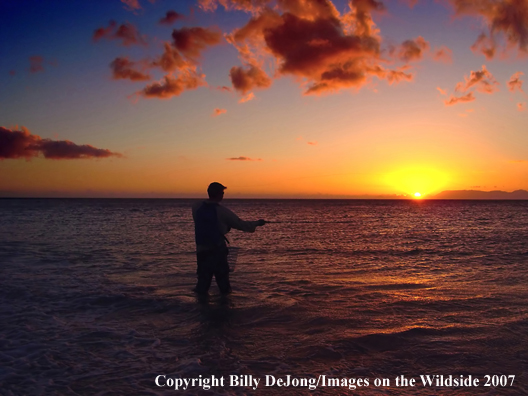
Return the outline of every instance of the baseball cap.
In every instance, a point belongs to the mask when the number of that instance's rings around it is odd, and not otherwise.
[[[222,193],[227,187],[224,186],[220,183],[216,182],[212,182],[208,187],[207,191],[209,195],[216,195]]]

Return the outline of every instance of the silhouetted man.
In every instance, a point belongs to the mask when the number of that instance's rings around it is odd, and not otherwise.
[[[197,251],[197,273],[198,281],[194,291],[199,294],[207,294],[214,274],[220,293],[225,294],[232,292],[229,280],[228,250],[225,236],[232,228],[247,232],[254,232],[257,226],[263,226],[266,222],[261,219],[257,221],[243,221],[233,212],[220,204],[223,198],[226,187],[216,181],[209,185],[207,190],[209,199],[193,205],[192,212],[195,225],[195,236]]]

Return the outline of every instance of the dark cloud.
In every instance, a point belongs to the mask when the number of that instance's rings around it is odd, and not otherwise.
[[[494,57],[497,49],[500,45],[499,39],[503,39],[506,43],[506,47],[513,47],[524,53],[528,52],[528,0],[450,0],[454,7],[457,15],[468,15],[481,17],[487,24],[488,31],[480,35],[472,49],[482,53],[489,59]]]
[[[134,69],[136,65],[134,62],[128,60],[128,58],[116,58],[110,65],[112,69],[113,73],[113,79],[128,79],[132,81],[143,81],[150,80],[151,77],[149,75]]]
[[[381,65],[387,61],[381,58],[381,39],[372,18],[372,12],[383,12],[385,8],[381,2],[374,0],[353,0],[349,1],[350,11],[341,16],[330,0],[278,0],[274,9],[264,7],[250,19],[246,25],[228,35],[227,40],[236,47],[246,67],[233,67],[230,73],[233,85],[238,91],[245,93],[255,87],[265,88],[271,86],[271,80],[262,68],[270,54],[277,66],[275,77],[283,75],[292,75],[307,86],[305,94],[320,94],[345,88],[360,88],[366,84],[374,77],[386,80],[390,83],[412,80],[413,75],[404,69],[389,70]],[[403,43],[401,56],[404,61],[419,60],[429,44],[421,37]]]
[[[170,11],[167,11],[166,16],[160,19],[159,23],[163,25],[171,25],[177,21],[185,18],[185,16],[172,10],[168,10]]]
[[[429,44],[424,38],[420,36],[414,40],[407,40],[402,43],[400,50],[398,55],[401,60],[406,62],[418,60],[421,60],[425,51],[429,50]]]
[[[29,58],[30,64],[30,69],[29,69],[31,73],[35,73],[44,71],[43,63],[44,61],[43,57],[38,55],[34,55],[36,56],[32,56]]]
[[[125,6],[124,8],[129,11],[133,12],[136,14],[141,10],[143,9],[141,5],[138,0],[121,0],[121,1]],[[156,2],[156,0],[147,0],[152,4]]]
[[[271,80],[263,70],[258,67],[253,65],[250,65],[245,68],[241,67],[232,67],[230,71],[230,75],[233,86],[235,89],[243,94],[245,94],[249,91],[255,88],[268,88],[271,84]]]
[[[234,161],[261,161],[263,160],[259,158],[257,159],[253,159],[249,157],[241,156],[240,157],[236,157],[228,158],[225,160]]]
[[[465,95],[460,97],[456,97],[452,95],[449,99],[444,101],[444,102],[446,106],[450,106],[454,105],[458,103],[465,103],[474,101],[476,99],[471,91],[469,93]]]
[[[0,159],[11,159],[24,158],[28,159],[39,156],[40,153],[47,159],[78,159],[116,157],[122,157],[122,154],[112,152],[106,149],[99,149],[89,145],[78,145],[70,141],[56,141],[49,139],[43,139],[36,135],[31,134],[27,129],[23,127],[19,130],[11,130],[0,126]]]
[[[124,46],[139,45],[146,45],[146,39],[140,35],[136,27],[129,23],[122,24],[118,26],[115,21],[110,21],[109,26],[105,28],[99,28],[94,31],[93,38],[94,42],[97,42],[102,39],[117,40],[121,40],[121,44]]]
[[[201,53],[207,46],[211,46],[219,44],[222,36],[221,32],[216,30],[199,27],[193,27],[189,28],[185,27],[180,29],[174,29],[172,35],[175,48],[188,58],[195,59],[200,57]]]

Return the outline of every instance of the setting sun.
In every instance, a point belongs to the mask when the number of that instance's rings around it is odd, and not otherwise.
[[[385,176],[385,182],[390,186],[396,190],[407,195],[411,195],[415,198],[420,198],[425,195],[438,192],[446,186],[449,178],[446,173],[434,169],[418,167],[411,168],[403,169],[391,173]]]

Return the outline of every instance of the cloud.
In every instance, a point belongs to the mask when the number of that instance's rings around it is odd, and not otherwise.
[[[117,24],[115,21],[110,21],[109,26],[105,28],[102,27],[95,30],[93,36],[93,41],[97,42],[102,39],[115,40],[122,40],[121,44],[124,46],[139,45],[146,45],[146,40],[139,33],[135,26],[129,23],[128,22],[119,26]]]
[[[14,70],[10,70],[9,73],[9,75],[14,76],[16,75],[16,71]]]
[[[162,18],[159,20],[159,24],[166,25],[171,25],[177,21],[178,20],[183,19],[186,17],[184,15],[176,12],[172,10],[170,10],[166,12],[166,16]]]
[[[442,89],[443,88],[438,87],[436,88],[440,93],[442,95],[447,95],[447,91]]]
[[[526,103],[524,102],[519,102],[517,105],[517,109],[522,112],[527,110]]]
[[[517,89],[521,92],[523,92],[522,87],[523,81],[519,77],[525,74],[522,72],[516,72],[516,73],[512,75],[508,83],[507,82],[508,89],[512,92],[514,92],[516,88]]]
[[[248,65],[245,69],[242,67],[232,67],[229,74],[234,88],[243,94],[245,94],[249,91],[255,88],[268,88],[271,84],[271,80],[265,72],[257,66],[252,65]]]
[[[399,56],[400,60],[407,62],[417,60],[421,60],[425,51],[429,50],[429,43],[423,39],[424,38],[420,36],[413,40],[407,40],[402,43],[398,56]]]
[[[150,76],[134,69],[136,64],[133,62],[128,60],[128,58],[121,58],[117,57],[110,65],[113,73],[113,79],[128,79],[132,81],[142,81],[149,80],[152,78]]]
[[[493,58],[500,43],[497,38],[505,40],[505,47],[515,48],[522,52],[528,52],[528,0],[450,0],[455,9],[456,15],[460,16],[467,15],[481,17],[487,25],[487,32],[480,35],[473,47],[473,49],[482,53],[489,59]]]
[[[490,72],[486,68],[484,64],[481,71],[471,71],[470,76],[468,77],[464,77],[465,82],[461,82],[456,85],[455,91],[461,92],[465,92],[471,88],[475,88],[478,92],[491,94],[498,90],[498,84]]]
[[[174,45],[182,54],[191,59],[195,59],[200,57],[201,53],[207,46],[211,46],[219,44],[222,36],[221,32],[216,30],[199,27],[192,27],[190,28],[184,27],[180,29],[174,29],[172,35]]]
[[[469,92],[469,93],[465,95],[460,97],[456,97],[452,95],[449,99],[444,101],[444,102],[446,106],[450,106],[454,105],[458,103],[464,103],[473,101],[476,99],[473,94],[473,92]]]
[[[472,52],[481,53],[489,60],[493,59],[495,55],[497,50],[497,46],[494,40],[490,38],[484,33],[481,33],[475,42],[471,47]]]
[[[155,82],[147,86],[142,90],[136,93],[143,97],[147,98],[170,99],[171,97],[180,95],[183,91],[188,90],[195,89],[206,84],[203,78],[206,77],[191,70],[186,70],[180,75],[176,77],[169,75],[164,76],[160,82]]]
[[[248,157],[242,156],[238,157],[226,158],[226,160],[231,161],[261,161],[263,160],[259,158],[257,159],[253,159]]]
[[[309,145],[313,145],[314,146],[318,144],[318,142],[314,141],[310,141],[306,143]]]
[[[278,0],[275,8],[260,8],[245,25],[226,36],[227,41],[236,47],[245,66],[232,68],[230,73],[234,88],[245,94],[255,87],[268,88],[272,83],[261,65],[268,64],[276,66],[275,78],[288,75],[296,78],[305,88],[305,94],[322,94],[346,88],[360,88],[369,83],[373,77],[386,80],[390,83],[413,80],[413,76],[405,67],[389,70],[381,65],[388,62],[381,57],[381,38],[372,18],[372,13],[384,11],[384,4],[375,0],[351,0],[349,4],[350,10],[342,16],[330,0]],[[419,60],[429,45],[422,37],[404,42],[400,55],[404,61]],[[266,76],[261,81],[265,84],[257,85],[252,75]],[[271,57],[271,62],[266,61]]]
[[[220,86],[215,89],[217,89],[221,91],[230,92],[232,92],[232,89],[226,86]]]
[[[248,12],[256,12],[261,9],[267,4],[271,2],[271,0],[198,0],[199,7],[205,11],[214,11],[217,9],[218,5],[222,5],[226,10],[236,10]]]
[[[452,50],[445,46],[442,46],[434,50],[433,58],[436,62],[437,61],[450,64],[451,62],[452,64]]]
[[[49,139],[43,139],[36,135],[31,134],[26,128],[22,127],[18,130],[11,130],[0,126],[0,159],[11,159],[24,158],[29,159],[33,157],[38,157],[40,153],[47,159],[77,159],[117,157],[123,157],[122,154],[112,152],[106,149],[99,149],[89,145],[78,145],[68,140],[56,141]]]
[[[183,58],[176,48],[174,48],[170,43],[164,42],[164,53],[156,60],[151,65],[159,67],[166,72],[172,72],[190,67],[192,65]]]
[[[44,71],[43,63],[44,61],[43,57],[38,55],[33,56],[29,57],[30,65],[30,69],[29,69],[31,73],[35,73]]]
[[[212,115],[213,116],[215,117],[220,115],[223,114],[224,114],[228,111],[225,109],[215,108]]]
[[[255,94],[254,96],[253,92],[251,92],[249,93],[238,101],[238,103],[244,103],[253,100],[255,98]]]
[[[141,5],[140,5],[138,0],[121,0],[121,2],[125,4],[125,9],[129,10],[127,11],[132,11],[134,12],[139,10],[142,9]]]

